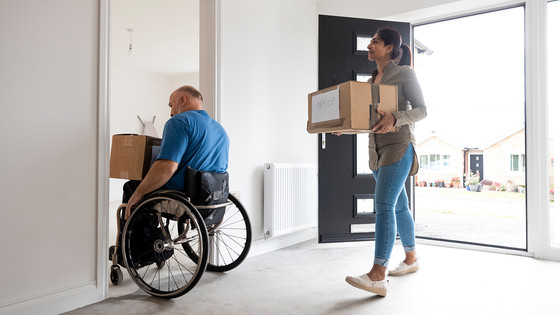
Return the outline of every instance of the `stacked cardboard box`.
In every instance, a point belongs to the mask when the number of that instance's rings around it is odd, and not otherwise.
[[[117,178],[135,180],[142,180],[146,175],[150,167],[155,161],[157,157],[161,143],[161,139],[153,137],[141,135],[122,134],[113,136],[110,160],[110,178]]]

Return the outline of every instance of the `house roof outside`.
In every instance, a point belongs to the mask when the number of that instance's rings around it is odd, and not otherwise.
[[[424,143],[433,138],[438,138],[443,141],[446,142],[452,146],[457,148],[457,149],[461,150],[465,147],[459,144],[455,141],[450,138],[445,136],[445,135],[437,133],[434,129],[429,136],[418,139],[417,144],[418,145],[420,145]]]
[[[472,149],[479,149],[483,151],[493,146],[514,134],[524,129],[525,127],[523,123],[502,133],[497,136],[492,138],[487,142],[477,147],[471,148]],[[429,140],[433,138],[438,138],[443,141],[446,142],[454,147],[461,150],[467,147],[467,146],[459,144],[459,143],[448,137],[433,130],[430,135],[426,137],[419,138],[416,145],[421,145]]]
[[[500,142],[525,128],[525,124],[521,124],[516,126],[515,127],[508,130],[498,136],[493,138],[484,145],[480,147],[484,150],[485,150],[495,145]]]

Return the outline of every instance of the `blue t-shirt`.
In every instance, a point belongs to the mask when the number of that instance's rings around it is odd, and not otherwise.
[[[168,120],[164,127],[160,151],[157,160],[162,159],[171,160],[179,163],[178,170],[165,185],[165,187],[176,190],[184,190],[185,172],[188,166],[200,171],[217,172],[222,173],[227,171],[228,161],[229,140],[227,134],[222,126],[214,120],[203,110],[193,110],[184,112],[174,116]]]

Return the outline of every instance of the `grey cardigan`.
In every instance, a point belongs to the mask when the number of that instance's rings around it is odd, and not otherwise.
[[[418,161],[415,149],[414,123],[426,117],[427,113],[427,107],[424,102],[423,94],[413,69],[407,66],[399,66],[391,62],[383,68],[383,76],[380,81],[380,84],[395,85],[398,87],[398,111],[392,113],[396,120],[395,126],[400,126],[400,131],[381,134],[370,133],[369,138],[369,163],[371,171],[378,170],[379,167],[389,165],[397,162],[402,159],[410,142],[414,149],[414,157],[412,166],[409,175],[415,175],[418,170]],[[373,82],[378,70],[374,70],[372,79],[367,82]]]

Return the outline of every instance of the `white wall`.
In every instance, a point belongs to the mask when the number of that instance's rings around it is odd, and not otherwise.
[[[267,162],[317,162],[317,136],[308,134],[306,130],[307,114],[307,94],[317,89],[317,16],[315,1],[289,0],[258,1],[254,0],[222,1],[221,82],[221,111],[222,123],[229,135],[231,141],[229,171],[231,180],[230,189],[241,193],[241,200],[249,211],[255,239],[263,238],[263,164]]]
[[[112,65],[110,74],[111,80],[110,103],[110,130],[111,134],[131,133],[142,134],[143,127],[137,115],[141,117],[143,121],[152,121],[154,115],[156,117],[154,125],[159,137],[161,137],[165,122],[170,118],[169,95],[173,92],[174,88],[171,84],[173,79],[169,76],[135,69],[117,65]]]
[[[0,0],[0,40],[2,44],[0,63],[0,104],[2,111],[0,118],[0,133],[2,137],[2,154],[0,158],[0,177],[3,183],[0,192],[1,207],[0,236],[2,242],[0,278],[0,312],[14,312],[26,305],[87,291],[95,298],[97,262],[97,157],[98,113],[99,2],[95,0],[74,1],[70,0],[28,0],[18,1]],[[45,314],[64,311],[63,309],[43,307],[41,312]]]
[[[199,77],[199,73],[197,72],[195,73],[187,73],[179,75],[175,75],[170,77],[171,82],[171,86],[173,90],[181,86],[188,85],[190,85],[198,89],[200,88]]]

